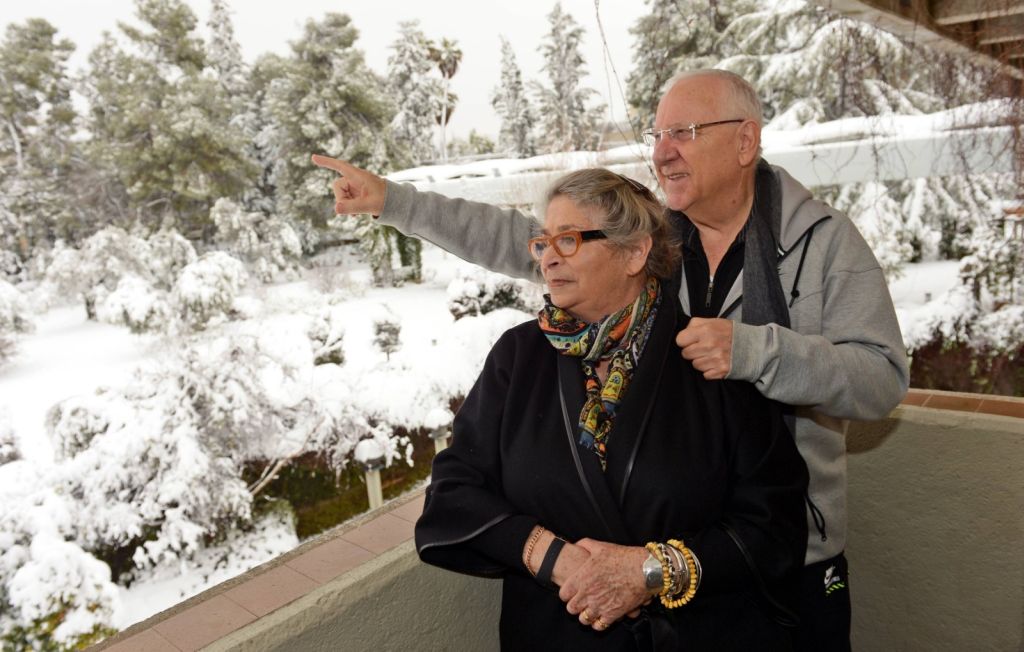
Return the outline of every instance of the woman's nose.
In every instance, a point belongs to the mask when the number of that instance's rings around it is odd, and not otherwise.
[[[558,265],[562,260],[562,258],[554,248],[555,247],[549,245],[544,250],[541,257],[541,266],[543,270]]]

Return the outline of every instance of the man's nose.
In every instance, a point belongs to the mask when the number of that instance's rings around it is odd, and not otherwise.
[[[675,159],[679,156],[676,148],[672,146],[671,139],[664,135],[656,141],[652,151],[652,160],[656,165],[660,165]]]

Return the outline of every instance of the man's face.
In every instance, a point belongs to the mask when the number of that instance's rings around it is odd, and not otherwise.
[[[663,190],[669,207],[686,213],[692,217],[716,204],[724,198],[719,193],[734,189],[741,181],[741,173],[736,154],[737,129],[741,124],[725,124],[698,131],[696,139],[683,142],[664,137],[654,146],[653,161],[659,183]],[[727,95],[724,83],[714,77],[697,77],[679,81],[660,101],[655,118],[655,129],[659,130],[737,118],[724,99]]]

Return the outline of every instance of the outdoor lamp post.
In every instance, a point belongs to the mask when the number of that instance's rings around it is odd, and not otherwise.
[[[433,439],[435,448],[435,454],[439,453],[448,447],[448,438],[451,433],[451,427],[453,419],[453,414],[449,410],[441,408],[435,408],[429,412],[426,421],[427,427],[431,427],[430,436]]]
[[[380,472],[386,465],[384,451],[378,441],[371,439],[364,439],[357,444],[354,455],[356,460],[364,469],[370,511],[383,505],[383,499]]]

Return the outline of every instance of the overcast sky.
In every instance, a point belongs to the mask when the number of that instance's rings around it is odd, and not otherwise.
[[[267,51],[285,54],[290,40],[298,39],[307,18],[320,18],[327,12],[348,13],[360,34],[356,45],[365,52],[368,64],[383,75],[392,42],[396,39],[398,21],[418,19],[428,37],[437,40],[444,36],[456,40],[464,55],[458,74],[452,79],[452,88],[460,99],[449,128],[462,137],[472,128],[494,137],[500,124],[489,102],[500,73],[500,35],[506,36],[512,44],[525,79],[542,81],[540,45],[548,28],[547,15],[555,5],[554,0],[517,0],[491,3],[484,0],[290,0],[284,2],[229,0],[238,40],[248,61]],[[85,66],[87,53],[98,43],[103,30],[116,30],[116,22],[134,20],[133,0],[35,0],[29,3],[4,0],[0,5],[0,23],[5,25],[32,17],[43,17],[56,26],[61,35],[73,41],[78,48],[72,60],[73,71]],[[563,9],[571,14],[585,30],[583,51],[590,75],[586,82],[611,106],[616,120],[625,117],[620,92],[606,64],[595,13],[595,0],[562,0]],[[632,38],[627,31],[647,9],[642,0],[600,0],[599,11],[607,39],[607,48],[624,90],[625,80],[632,67]],[[204,26],[209,8],[208,0],[188,0]]]

